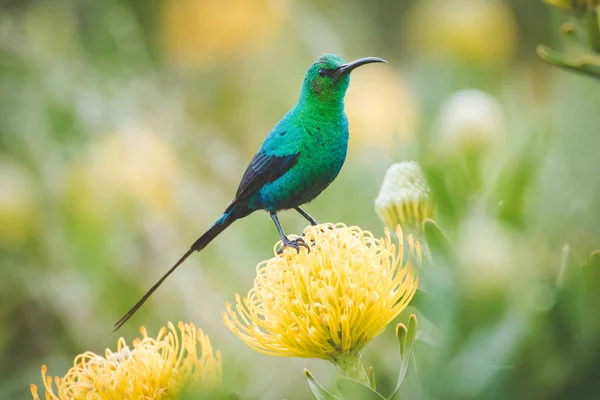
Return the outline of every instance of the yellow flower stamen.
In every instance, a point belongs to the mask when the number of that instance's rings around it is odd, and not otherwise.
[[[250,347],[262,353],[275,356],[289,356],[326,359],[334,362],[349,356],[357,357],[368,342],[382,331],[409,303],[417,289],[418,281],[411,259],[418,259],[420,255],[418,242],[408,241],[411,260],[403,260],[404,244],[401,228],[397,230],[399,241],[398,247],[393,243],[386,228],[384,238],[374,238],[372,234],[357,227],[347,227],[342,224],[324,224],[308,227],[304,232],[304,239],[311,247],[310,253],[303,248],[298,254],[294,249],[286,248],[283,253],[259,264],[254,286],[245,298],[235,295],[235,306],[226,302],[226,310],[223,314],[225,324]]]
[[[192,324],[179,323],[178,328],[181,334],[181,340],[174,325],[169,321],[168,328],[162,327],[155,339],[149,337],[145,328],[141,327],[142,339],[134,339],[131,350],[123,337],[119,338],[116,353],[107,348],[104,357],[88,351],[75,357],[73,366],[64,377],[47,377],[47,367],[42,365],[42,376],[46,391],[45,400],[88,399],[116,400],[129,399],[174,399],[195,380],[209,387],[219,386],[221,379],[221,357],[219,352],[213,355],[213,350],[208,337]],[[37,385],[31,384],[31,391],[34,399],[39,400]]]

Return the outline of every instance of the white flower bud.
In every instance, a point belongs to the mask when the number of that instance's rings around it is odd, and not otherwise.
[[[500,103],[491,95],[475,89],[457,91],[444,101],[434,124],[434,137],[436,141],[436,147],[443,153],[469,152],[480,152],[485,150],[501,140],[505,134],[505,117]]]
[[[375,202],[375,210],[386,225],[393,231],[399,223],[403,229],[415,229],[420,230],[424,219],[431,218],[434,212],[434,207],[430,188],[427,183],[425,176],[419,164],[413,161],[407,161],[394,164],[387,170],[380,190]]]

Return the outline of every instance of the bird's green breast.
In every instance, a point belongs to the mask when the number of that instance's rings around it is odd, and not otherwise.
[[[295,142],[299,156],[294,166],[277,180],[263,187],[260,191],[261,201],[267,210],[277,210],[289,208],[309,202],[321,193],[337,176],[342,167],[346,157],[348,142],[348,122],[343,110],[335,119],[327,115],[317,115],[312,118],[296,118],[293,131],[300,137],[290,138],[290,142]]]

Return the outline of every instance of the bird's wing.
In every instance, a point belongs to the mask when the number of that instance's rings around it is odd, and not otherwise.
[[[248,166],[242,178],[233,202],[246,200],[251,197],[263,186],[268,183],[273,182],[294,166],[297,161],[300,154],[300,143],[304,128],[301,127],[293,128],[286,124],[285,117],[272,132],[267,136],[260,149],[255,155]]]
[[[247,168],[243,176],[237,191],[234,201],[243,201],[253,196],[260,188],[266,184],[274,181],[280,177],[292,167],[298,159],[299,153],[284,156],[268,155],[261,149],[253,158]]]

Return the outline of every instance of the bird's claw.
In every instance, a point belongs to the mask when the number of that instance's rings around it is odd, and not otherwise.
[[[309,246],[302,237],[299,237],[295,239],[291,240],[286,237],[285,236],[282,240],[282,246],[278,249],[277,254],[281,254],[286,247],[294,248],[299,254],[300,250],[300,247],[304,247],[306,248],[308,252],[310,252],[310,248]]]

